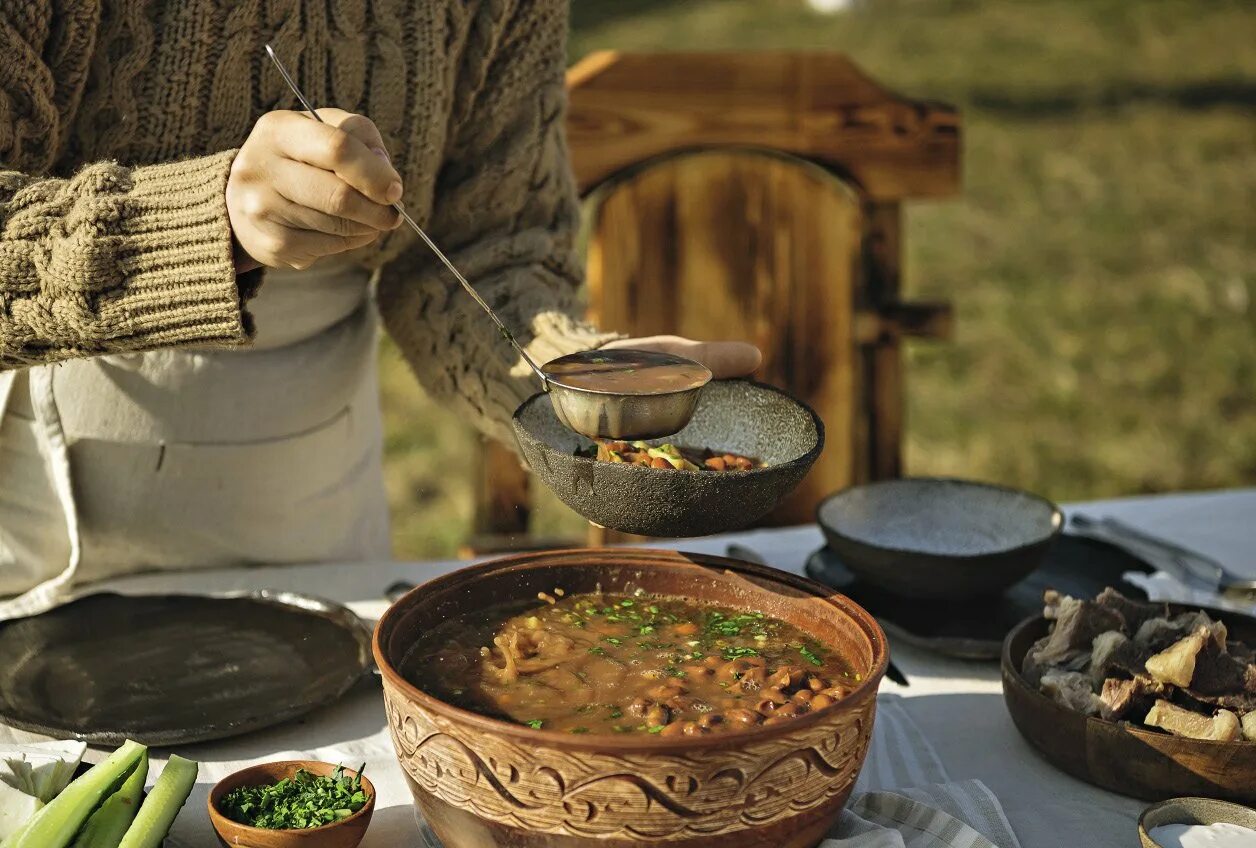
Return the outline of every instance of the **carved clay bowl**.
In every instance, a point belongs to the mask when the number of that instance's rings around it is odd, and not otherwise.
[[[725,532],[748,526],[769,512],[802,481],[823,449],[824,433],[820,419],[809,407],[774,387],[746,380],[713,381],[702,389],[693,417],[684,429],[665,440],[683,447],[719,449],[762,460],[767,466],[747,471],[720,472],[661,469],[603,462],[574,454],[592,443],[560,423],[548,394],[537,394],[517,408],[512,422],[520,450],[531,470],[568,506],[593,523],[613,530],[660,538],[694,537]]]
[[[589,549],[514,556],[471,567],[420,586],[390,606],[375,632],[374,651],[383,679],[387,716],[394,745],[419,811],[447,848],[634,848],[657,845],[672,848],[808,848],[818,843],[841,812],[864,761],[872,729],[876,691],[889,659],[885,636],[870,615],[847,598],[813,582],[772,569],[719,558],[657,550]],[[604,591],[646,591],[763,612],[803,628],[844,656],[863,681],[848,698],[796,720],[728,735],[672,739],[649,735],[576,735],[533,729],[472,713],[444,703],[403,679],[396,669],[419,636],[448,617],[562,588],[569,594],[595,591],[599,584]]]

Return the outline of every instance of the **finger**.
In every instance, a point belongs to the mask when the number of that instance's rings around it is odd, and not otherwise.
[[[312,208],[292,202],[276,192],[273,200],[268,205],[267,219],[290,228],[307,230],[346,237],[355,237],[367,235],[378,237],[382,232],[376,228],[347,218],[333,216]]]
[[[706,365],[716,379],[724,379],[747,376],[758,368],[762,360],[762,355],[757,347],[748,343],[737,341],[721,341],[717,342],[693,342],[694,349],[688,356]]]
[[[267,115],[267,128],[277,148],[286,157],[332,172],[376,203],[390,204],[400,199],[402,192],[401,178],[388,161],[374,152],[358,138],[340,128],[317,122],[298,112],[272,112]]]
[[[400,224],[400,216],[389,206],[376,203],[333,173],[307,164],[289,159],[277,158],[270,163],[272,185],[281,196],[292,203],[335,217],[366,225],[378,231],[391,230]]]
[[[265,263],[273,267],[287,267],[304,271],[323,257],[357,249],[373,242],[378,238],[378,233],[356,236],[337,236],[314,231],[287,227],[268,221],[262,228],[269,261]]]
[[[340,109],[329,108],[317,110],[319,114],[326,122],[355,137],[369,149],[386,160],[390,158],[387,153],[382,135],[376,125],[368,118],[362,115],[348,112]]]

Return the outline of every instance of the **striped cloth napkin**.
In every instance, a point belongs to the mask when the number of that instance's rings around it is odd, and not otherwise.
[[[934,749],[904,708],[902,697],[883,693],[878,699],[878,708],[871,747],[851,800],[838,823],[819,848],[1021,848],[1019,843],[995,795],[977,779],[952,783]],[[441,843],[424,822],[420,821],[424,848],[442,848]]]

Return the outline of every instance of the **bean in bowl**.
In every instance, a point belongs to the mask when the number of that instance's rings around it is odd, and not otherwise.
[[[457,707],[541,729],[580,734],[642,733],[668,737],[726,733],[790,720],[838,701],[856,687],[859,677],[846,662],[798,628],[766,615],[670,597],[614,594],[587,594],[565,597],[558,591],[541,594],[542,603],[500,605],[475,615],[450,619],[426,634],[407,654],[398,670],[414,685]]]

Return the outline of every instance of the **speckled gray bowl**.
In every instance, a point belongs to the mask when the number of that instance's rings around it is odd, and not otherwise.
[[[905,478],[852,487],[829,497],[817,507],[817,519],[829,545],[849,569],[868,582],[903,597],[934,599],[960,599],[1000,593],[1028,575],[1039,565],[1062,526],[1062,514],[1053,503],[1030,493],[978,482],[941,478]]]
[[[1185,797],[1171,799],[1147,808],[1140,817],[1138,824],[1140,843],[1145,848],[1161,848],[1160,844],[1151,838],[1151,832],[1157,827],[1170,824],[1205,825],[1228,823],[1256,829],[1256,809],[1233,803],[1198,797]]]
[[[669,538],[701,536],[743,528],[764,516],[799,484],[823,449],[823,424],[810,408],[775,388],[750,381],[716,381],[704,387],[693,418],[683,430],[666,440],[679,446],[727,451],[764,460],[766,467],[740,472],[677,471],[602,462],[574,455],[576,450],[592,443],[559,423],[547,394],[534,395],[516,410],[512,423],[523,456],[534,473],[577,513],[601,526],[623,532]]]

